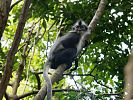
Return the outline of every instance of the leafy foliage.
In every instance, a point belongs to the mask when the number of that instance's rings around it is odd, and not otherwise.
[[[118,100],[122,98],[121,94],[122,95],[124,83],[123,69],[127,61],[128,54],[129,54],[133,44],[133,16],[132,7],[133,1],[131,0],[126,1],[122,0],[110,0],[107,5],[106,10],[104,14],[96,28],[94,32],[89,46],[85,52],[80,59],[78,69],[71,74],[74,76],[68,75],[64,75],[64,79],[59,83],[54,85],[55,89],[68,89],[78,90],[78,92],[73,91],[55,92],[54,98],[65,100],[74,100],[78,99],[80,100],[84,99],[87,100],[92,99],[94,96],[96,100],[108,100],[111,98],[115,98]],[[17,92],[18,95],[21,95],[25,93],[38,90],[43,83],[43,79],[42,75],[43,65],[46,60],[47,54],[55,39],[58,32],[63,25],[66,31],[70,30],[73,23],[77,20],[81,18],[89,24],[89,23],[94,15],[98,5],[99,0],[77,0],[72,2],[71,0],[32,0],[32,4],[30,9],[27,22],[25,26],[24,32],[19,49],[15,57],[13,70],[12,77],[10,83],[12,87],[17,78],[16,74],[22,62],[23,62],[23,71],[20,78],[20,85]],[[0,78],[3,73],[4,66],[7,53],[12,43],[14,35],[18,22],[23,2],[21,1],[20,3],[14,6],[10,13],[8,20],[7,25],[2,38],[0,51]],[[34,95],[31,95],[24,98],[24,100],[28,100],[33,99]],[[12,88],[9,85],[7,93],[11,93]],[[108,95],[112,93],[117,95]]]

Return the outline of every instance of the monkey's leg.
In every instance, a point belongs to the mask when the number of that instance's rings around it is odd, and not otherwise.
[[[62,50],[55,54],[54,61],[53,65],[55,66],[54,69],[57,65],[58,66],[62,64],[66,64],[67,66],[66,70],[70,68],[72,65],[72,63],[75,59],[77,51],[75,48],[68,48],[63,50]]]

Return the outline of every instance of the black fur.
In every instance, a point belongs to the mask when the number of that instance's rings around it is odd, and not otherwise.
[[[59,65],[64,64],[68,65],[67,66],[66,70],[67,69],[68,69],[72,66],[72,62],[76,59],[78,50],[79,50],[79,42],[82,36],[87,30],[88,29],[87,26],[84,21],[80,20],[78,20],[74,25],[72,28],[73,28],[73,30],[67,33],[65,34],[67,35],[62,36],[61,35],[59,39],[58,37],[55,43],[52,47],[49,54],[48,58],[48,62],[50,62],[50,66],[52,69],[56,69]],[[84,44],[81,45],[84,47],[86,46],[86,40]],[[79,63],[76,63],[76,67],[74,68],[77,68],[78,64]]]
[[[59,65],[63,64],[67,64],[67,69],[68,69],[72,66],[72,62],[74,61],[76,57],[77,49],[76,45],[77,45],[79,41],[81,36],[75,32],[70,32],[72,33],[68,33],[68,34],[61,37],[57,40],[54,46],[58,47],[52,51],[50,55],[53,55],[48,59],[51,63],[51,67],[52,69],[56,69]],[[59,49],[58,46],[61,45],[64,47]]]
[[[67,64],[67,68],[65,69],[69,69],[72,65],[72,61],[73,62],[76,56],[75,56],[77,52],[78,51],[74,48],[68,48],[63,50],[62,50],[54,55],[54,57],[55,58],[51,59],[52,64],[51,62],[51,67],[52,69],[56,69],[59,65],[63,64]]]
[[[48,56],[48,59],[45,64],[44,71],[43,75],[47,86],[47,100],[52,100],[52,84],[50,79],[48,75],[48,72],[49,68],[56,69],[57,69],[58,66],[62,64],[66,64],[67,66],[66,70],[67,69],[68,69],[72,66],[72,62],[77,58],[77,56],[85,45],[84,41],[84,37],[86,33],[88,30],[87,26],[84,21],[80,20],[76,22],[72,28],[73,28],[73,30],[69,32],[65,35],[60,37],[59,39],[58,37],[55,43],[52,47]],[[78,65],[78,61],[76,61],[75,64],[76,67],[73,69],[76,69]]]

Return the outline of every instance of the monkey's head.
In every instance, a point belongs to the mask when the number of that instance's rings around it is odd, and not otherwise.
[[[87,31],[88,29],[87,25],[84,21],[80,19],[81,20],[79,20],[73,25],[72,30],[78,33],[83,33]]]

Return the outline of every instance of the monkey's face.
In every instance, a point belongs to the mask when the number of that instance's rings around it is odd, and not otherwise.
[[[87,31],[87,27],[84,25],[79,25],[75,26],[75,31],[78,32],[78,33]]]
[[[86,32],[88,28],[84,21],[80,20],[78,21],[77,21],[73,27],[73,31],[76,31],[78,33],[82,33]]]

